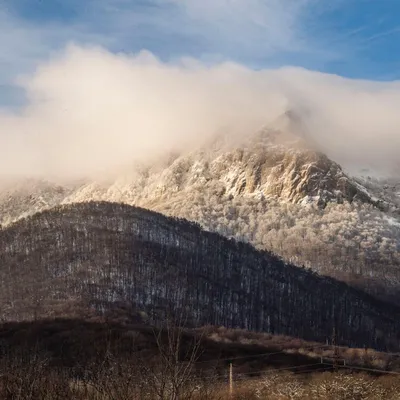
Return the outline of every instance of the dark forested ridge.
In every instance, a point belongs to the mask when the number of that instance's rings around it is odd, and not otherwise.
[[[335,324],[339,342],[345,345],[399,350],[400,309],[377,300],[340,282],[285,263],[271,253],[258,251],[249,245],[224,238],[220,235],[203,231],[198,225],[145,210],[120,204],[91,202],[60,207],[34,215],[0,231],[0,316],[6,320],[21,320],[75,312],[73,306],[93,307],[100,312],[122,303],[144,312],[144,316],[151,321],[161,318],[166,306],[170,305],[176,310],[182,310],[188,317],[188,324],[195,325],[209,324],[296,336],[308,340],[324,341],[331,336]]]

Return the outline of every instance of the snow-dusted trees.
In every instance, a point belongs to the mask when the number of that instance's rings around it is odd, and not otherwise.
[[[13,301],[13,307],[2,308],[4,318],[26,318],[28,314],[54,312],[72,299],[89,305],[102,312],[121,302],[131,305],[146,312],[150,320],[162,319],[165,307],[171,305],[177,312],[189,309],[188,325],[209,324],[289,335],[307,339],[324,341],[331,336],[333,325],[337,328],[338,340],[344,344],[380,348],[398,348],[399,310],[352,289],[345,284],[287,264],[270,253],[257,251],[249,245],[224,238],[216,234],[202,231],[198,225],[123,205],[107,203],[87,203],[61,207],[22,221],[0,232],[0,304],[6,305]],[[32,295],[41,298],[40,307],[33,308]]]
[[[398,392],[400,380],[395,377],[390,379],[376,378],[362,374],[350,373],[337,373],[327,372],[320,374],[315,374],[308,378],[296,376],[295,374],[270,371],[248,389],[248,398],[254,398],[249,395],[253,393],[255,398],[260,400],[269,399],[267,400],[296,399],[301,400],[305,399],[326,400],[353,400],[398,399]]]
[[[362,288],[376,295],[383,281],[385,290],[379,294],[384,297],[388,295],[392,301],[400,294],[400,223],[388,219],[387,215],[370,205],[357,203],[347,203],[339,204],[329,203],[325,209],[321,209],[315,204],[299,205],[251,196],[242,196],[234,197],[226,195],[210,196],[208,191],[213,189],[201,187],[198,191],[194,190],[176,195],[171,207],[165,209],[161,206],[159,210],[173,216],[180,216],[200,223],[205,229],[248,242],[260,249],[266,249],[282,256],[286,261],[306,266],[320,273],[353,283],[355,279]]]

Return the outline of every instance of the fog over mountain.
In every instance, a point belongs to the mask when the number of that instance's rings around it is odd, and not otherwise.
[[[101,48],[85,48],[72,45],[56,57],[40,65],[32,76],[21,77],[19,83],[27,93],[28,103],[22,110],[0,111],[0,181],[29,176],[61,179],[73,179],[103,175],[138,162],[152,162],[168,152],[192,150],[222,131],[233,137],[251,134],[266,125],[271,124],[288,110],[295,110],[307,132],[329,156],[349,167],[373,167],[387,173],[395,171],[400,142],[399,127],[400,82],[384,83],[352,80],[293,67],[274,70],[253,70],[231,63],[208,66],[193,59],[185,59],[172,63],[164,63],[149,53],[115,55]]]

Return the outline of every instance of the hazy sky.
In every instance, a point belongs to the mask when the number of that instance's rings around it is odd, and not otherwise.
[[[373,161],[395,160],[400,150],[400,82],[400,43],[400,2],[395,0],[115,0],[1,0],[0,11],[0,174],[41,174],[82,175],[170,149],[184,147],[225,127],[242,132],[250,132],[289,107],[307,108],[307,124],[312,133],[341,155]]]

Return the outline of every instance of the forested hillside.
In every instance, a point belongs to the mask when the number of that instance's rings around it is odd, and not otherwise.
[[[90,306],[101,313],[117,304],[125,304],[142,313],[143,318],[150,322],[162,319],[167,307],[185,316],[188,325],[194,326],[208,324],[290,335],[310,340],[323,341],[330,337],[335,326],[339,343],[361,347],[365,346],[382,349],[399,349],[400,309],[379,301],[340,282],[285,263],[271,253],[258,251],[250,245],[227,239],[217,234],[203,231],[197,224],[121,204],[91,202],[58,207],[22,220],[0,231],[0,301],[2,318],[8,320],[21,320],[77,312]]]

